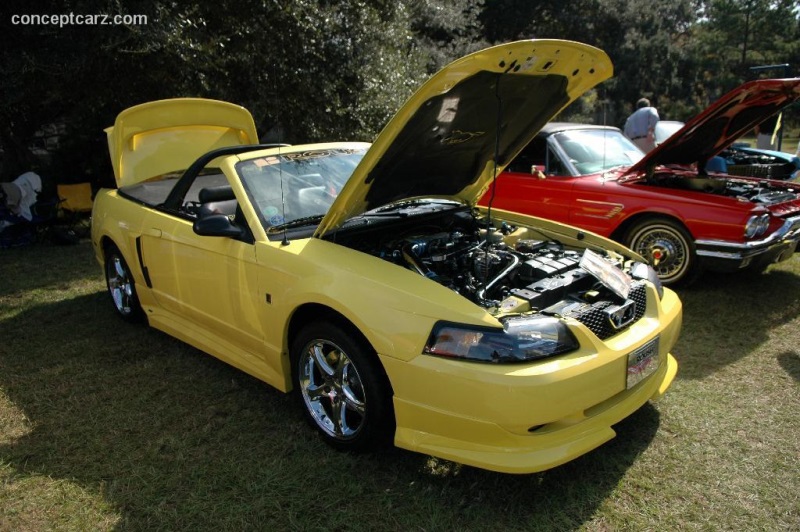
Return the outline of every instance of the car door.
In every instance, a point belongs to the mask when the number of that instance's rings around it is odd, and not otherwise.
[[[194,233],[192,216],[153,210],[145,219],[142,238],[142,259],[147,271],[154,295],[160,307],[177,321],[186,320],[205,334],[212,335],[250,353],[257,353],[263,350],[264,333],[260,313],[260,300],[258,288],[258,269],[254,244],[245,240],[224,237],[202,236]],[[215,185],[227,182],[223,173],[211,179],[203,175],[197,179]],[[197,200],[194,195],[204,184],[200,183],[192,186],[184,203],[190,205]]]
[[[626,209],[628,192],[617,182],[616,178],[610,179],[600,175],[582,177],[574,190],[574,201],[570,214],[569,223],[605,236],[609,236],[627,214]]]
[[[549,146],[545,137],[537,137],[518,155],[496,181],[497,189],[491,206],[536,216],[564,223],[569,223],[569,214],[574,202],[572,191],[577,178],[568,175],[556,152]],[[480,203],[487,204],[492,195],[491,187]]]

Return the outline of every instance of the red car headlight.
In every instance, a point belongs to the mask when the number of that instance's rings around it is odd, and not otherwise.
[[[760,215],[754,215],[749,218],[746,224],[744,235],[747,238],[754,238],[763,235],[766,231],[769,225],[769,214],[762,214]]]

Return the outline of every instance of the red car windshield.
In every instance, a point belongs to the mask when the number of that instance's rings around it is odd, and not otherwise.
[[[586,175],[605,171],[616,167],[633,165],[641,159],[644,155],[640,149],[635,145],[618,130],[602,129],[575,129],[554,134],[552,139],[561,149],[575,171],[576,175]]]

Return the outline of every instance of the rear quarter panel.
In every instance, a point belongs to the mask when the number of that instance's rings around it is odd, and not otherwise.
[[[105,246],[112,244],[119,248],[122,254],[132,271],[137,285],[144,286],[144,281],[137,257],[136,250],[136,238],[141,235],[144,218],[151,209],[121,197],[116,189],[101,189],[96,196],[93,204],[91,238],[96,259],[102,265],[105,259]]]

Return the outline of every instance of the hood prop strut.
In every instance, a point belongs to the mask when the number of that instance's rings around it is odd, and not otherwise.
[[[504,73],[497,75],[497,80],[495,86],[495,96],[497,103],[497,120],[495,132],[495,147],[493,161],[493,167],[494,165],[492,180],[490,187],[491,191],[489,200],[487,204],[486,227],[486,235],[485,237],[488,242],[491,237],[492,218],[491,211],[493,202],[495,198],[498,162],[500,143],[500,132],[502,121],[502,99],[500,95],[500,82]],[[485,277],[482,281],[485,283],[489,280]]]

